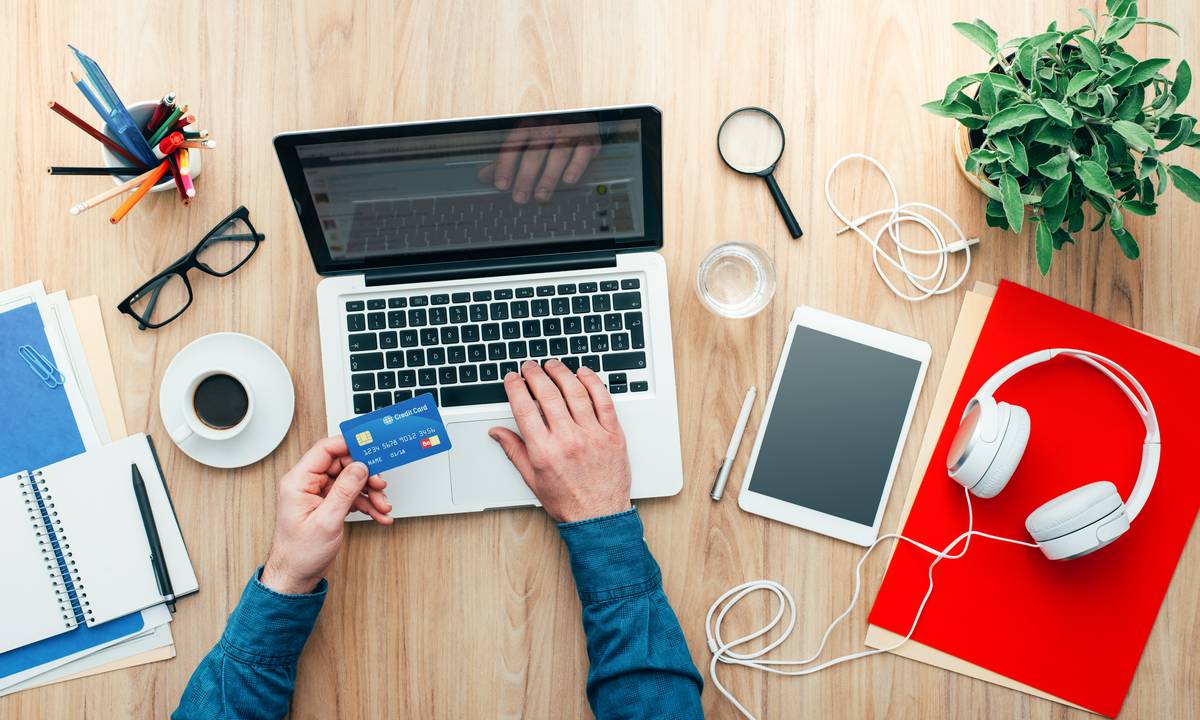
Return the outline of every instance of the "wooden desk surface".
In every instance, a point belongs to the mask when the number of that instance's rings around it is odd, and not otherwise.
[[[982,197],[959,176],[950,153],[951,123],[919,110],[956,76],[981,69],[982,55],[949,26],[979,13],[1006,38],[1081,19],[1074,7],[1103,2],[915,3],[897,1],[682,3],[583,2],[305,3],[275,10],[270,3],[39,3],[4,0],[0,80],[0,214],[10,226],[0,244],[0,288],[43,278],[48,288],[100,296],[128,425],[156,436],[203,591],[181,602],[174,626],[178,658],[0,699],[0,717],[162,717],[173,709],[192,670],[216,640],[252,569],[264,559],[271,538],[275,480],[324,429],[313,270],[271,148],[271,136],[283,130],[643,102],[664,111],[665,225],[686,485],[679,497],[641,504],[648,537],[699,668],[708,669],[702,620],[710,602],[727,587],[750,578],[776,578],[796,593],[802,610],[792,656],[809,647],[848,597],[859,548],[739,512],[735,499],[748,451],[740,453],[724,503],[708,500],[709,483],[747,385],[768,386],[792,308],[806,303],[930,341],[934,357],[883,526],[895,526],[962,294],[915,305],[896,300],[877,279],[861,240],[833,235],[835,223],[821,192],[825,170],[844,153],[866,151],[893,170],[902,198],[931,201],[985,239],[974,258],[973,280],[1013,279],[1117,321],[1184,342],[1200,345],[1200,246],[1194,242],[1200,207],[1171,191],[1155,218],[1128,218],[1144,252],[1140,262],[1125,261],[1110,237],[1089,237],[1055,257],[1051,279],[1038,276],[1030,239],[985,228]],[[300,664],[293,717],[584,718],[586,661],[577,600],[556,528],[539,509],[404,521],[391,528],[354,525],[332,575],[332,591]],[[69,81],[71,41],[99,60],[128,102],[176,89],[221,145],[206,157],[197,200],[187,209],[167,196],[150,197],[116,228],[101,210],[70,219],[65,208],[104,187],[108,179],[47,177],[47,164],[94,164],[97,145],[46,110],[53,98],[84,114],[84,102]],[[261,338],[284,357],[297,387],[296,420],[282,446],[264,462],[232,473],[202,467],[172,448],[157,412],[157,385],[168,362],[187,342],[214,331],[238,331]],[[780,679],[726,668],[725,680],[762,717],[962,717],[1087,718],[1087,714],[888,655],[838,668],[811,679]],[[231,280],[199,279],[192,311],[162,331],[140,333],[114,307],[127,292],[192,246],[206,229],[240,203],[268,238],[261,253]],[[1193,715],[1200,679],[1193,640],[1200,631],[1200,549],[1193,531],[1126,702],[1125,718]],[[691,288],[696,263],[711,246],[735,238],[764,245],[775,257],[780,286],[771,307],[752,320],[722,322],[705,311]],[[807,233],[799,243],[789,239],[761,182],[728,172],[715,153],[715,130],[727,111],[750,103],[770,108],[784,121],[789,143],[777,175]],[[1199,58],[1200,5],[1150,2],[1151,14],[1179,26],[1184,42],[1161,30],[1136,30],[1127,46],[1138,55]],[[884,200],[882,182],[857,166],[838,182],[846,207],[875,209]],[[858,650],[869,601],[833,636],[832,653]],[[711,717],[734,717],[731,707],[708,685],[704,705]],[[867,587],[879,585],[883,559],[868,564]],[[744,447],[755,437],[756,409]]]

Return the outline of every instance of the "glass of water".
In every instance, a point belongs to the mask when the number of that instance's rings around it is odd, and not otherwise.
[[[765,251],[755,245],[739,242],[729,242],[713,248],[700,263],[696,276],[696,291],[703,303],[712,311],[721,316],[731,318],[745,318],[758,314],[770,301],[776,288],[776,280],[772,261]]]

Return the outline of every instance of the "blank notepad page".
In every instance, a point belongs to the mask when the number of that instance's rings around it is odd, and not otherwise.
[[[76,624],[69,612],[66,619],[55,592],[57,576],[44,557],[38,540],[46,540],[40,524],[31,514],[26,500],[32,500],[25,475],[13,475],[0,480],[0,571],[3,575],[3,587],[0,591],[0,653],[70,630]]]

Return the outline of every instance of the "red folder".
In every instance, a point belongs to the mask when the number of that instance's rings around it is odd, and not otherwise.
[[[913,637],[917,641],[1109,717],[1119,714],[1139,659],[1200,506],[1200,488],[1194,460],[1196,417],[1200,403],[1200,357],[1194,354],[1006,281],[998,290],[902,533],[939,549],[966,529],[967,517],[962,487],[948,477],[945,457],[965,405],[986,379],[1014,358],[1042,348],[1069,347],[1091,350],[1117,361],[1141,381],[1157,412],[1161,430],[1161,465],[1149,501],[1126,535],[1091,555],[1069,561],[1048,561],[1039,550],[974,537],[965,558],[940,562],[934,572],[935,588]],[[1110,480],[1126,498],[1138,471],[1145,427],[1121,391],[1097,371],[1077,361],[1061,357],[1020,374],[1000,388],[995,398],[1025,407],[1031,416],[1031,440],[1009,485],[995,499],[972,498],[977,530],[1029,541],[1023,520],[1040,504],[1075,487],[1098,480]],[[902,542],[889,565],[868,622],[904,636],[927,588],[927,568],[933,557]]]

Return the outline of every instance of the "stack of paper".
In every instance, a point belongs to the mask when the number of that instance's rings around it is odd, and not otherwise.
[[[47,294],[40,281],[0,293],[0,314],[31,305],[37,307],[44,325],[45,339],[53,356],[49,359],[63,376],[61,391],[66,394],[83,449],[90,450],[127,435],[98,301],[94,296],[68,301],[65,292]],[[83,627],[0,654],[0,696],[56,682],[175,657],[170,625],[171,615],[162,605],[91,628]],[[23,463],[10,445],[14,429],[0,426],[0,448],[6,451],[5,462]],[[46,438],[47,444],[54,444],[54,438]],[[3,350],[16,352],[15,346]]]

